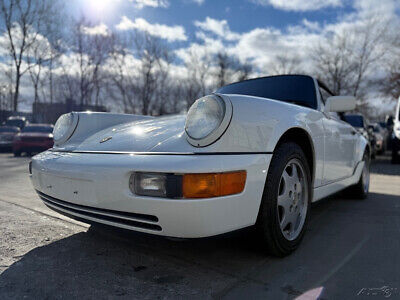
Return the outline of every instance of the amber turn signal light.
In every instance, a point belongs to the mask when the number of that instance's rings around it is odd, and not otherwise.
[[[187,174],[183,174],[182,189],[182,193],[184,198],[207,198],[230,195],[240,193],[244,190],[246,179],[246,171],[234,171],[236,172],[218,173],[209,173]]]

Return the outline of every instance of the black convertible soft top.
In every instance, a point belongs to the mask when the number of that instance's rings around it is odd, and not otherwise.
[[[217,93],[228,94],[236,94],[253,96],[267,98],[296,104],[316,109],[318,105],[317,104],[316,90],[313,78],[307,75],[278,75],[274,76],[269,76],[246,80],[230,84],[222,87],[216,91]]]

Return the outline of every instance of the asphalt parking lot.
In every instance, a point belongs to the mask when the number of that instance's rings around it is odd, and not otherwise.
[[[259,246],[256,238],[251,230],[200,240],[172,240],[136,233],[109,229],[93,228],[61,216],[51,211],[44,206],[31,188],[28,176],[28,157],[14,158],[10,153],[0,153],[0,299],[87,298],[107,299],[112,298],[130,299],[179,298],[203,299],[212,298],[240,299],[244,298],[289,299],[300,297],[304,299],[315,299],[318,294],[320,299],[400,299],[400,165],[391,165],[388,157],[379,157],[372,165],[370,196],[365,200],[346,199],[339,195],[323,200],[313,206],[309,228],[301,246],[293,255],[282,259],[267,256]]]

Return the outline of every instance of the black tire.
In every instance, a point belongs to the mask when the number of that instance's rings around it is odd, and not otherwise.
[[[20,157],[21,156],[21,152],[19,151],[15,151],[17,152],[13,152],[15,158],[16,157]]]
[[[365,199],[368,197],[369,185],[369,174],[370,162],[369,153],[366,151],[363,156],[363,161],[365,161],[368,173],[368,184],[366,188],[365,183],[365,179],[366,179],[363,175],[365,171],[365,169],[364,168],[362,175],[361,173],[360,179],[357,184],[354,185],[348,188],[346,192],[349,197],[355,199]]]
[[[267,176],[258,217],[256,227],[263,244],[269,253],[275,256],[283,257],[288,255],[297,249],[304,235],[308,223],[310,207],[312,196],[311,181],[311,174],[306,157],[300,146],[292,142],[284,142],[275,150],[269,168]],[[280,182],[282,174],[288,162],[294,158],[301,162],[305,174],[308,192],[308,201],[305,219],[303,226],[298,236],[293,240],[288,240],[283,234],[280,227],[277,204]]]

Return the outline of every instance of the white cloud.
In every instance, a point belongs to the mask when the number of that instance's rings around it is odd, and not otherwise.
[[[85,34],[90,35],[101,35],[105,36],[109,35],[109,31],[107,26],[103,23],[100,24],[96,26],[90,27],[83,26],[82,28],[82,32]]]
[[[199,21],[195,21],[194,24],[199,28],[205,31],[211,32],[222,38],[226,40],[236,40],[240,38],[240,34],[231,31],[228,24],[227,20],[217,20],[209,17],[206,17],[206,18],[203,22]]]
[[[355,0],[353,6],[357,10],[359,15],[367,18],[373,15],[380,15],[385,18],[395,16],[396,9],[400,9],[400,2],[397,0],[380,0],[378,5],[377,0]]]
[[[165,0],[129,0],[134,3],[135,7],[139,8],[137,9],[141,9],[144,7],[151,7],[155,8],[158,7],[167,8],[169,5],[169,1]]]
[[[133,21],[127,17],[123,16],[120,23],[115,26],[119,30],[126,30],[135,29],[149,33],[151,35],[165,39],[171,42],[174,41],[186,41],[187,37],[185,33],[185,29],[181,26],[170,26],[156,23],[152,24],[148,22],[142,18],[137,18]]]
[[[328,7],[335,7],[342,6],[342,0],[250,0],[254,3],[259,4],[265,6],[270,5],[277,9],[285,10],[290,11],[312,11],[317,10]]]
[[[189,0],[187,1],[192,2],[198,4],[199,6],[203,4],[205,1],[206,0]]]

